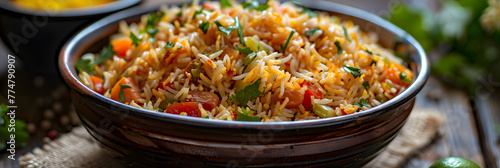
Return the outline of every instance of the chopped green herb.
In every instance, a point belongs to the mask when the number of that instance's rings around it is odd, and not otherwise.
[[[260,121],[260,117],[256,116],[248,116],[248,114],[251,114],[255,112],[251,110],[247,111],[246,110],[245,108],[242,108],[242,112],[241,113],[237,111],[236,112],[238,117],[235,119],[238,121],[253,121],[258,122]]]
[[[79,59],[75,65],[75,69],[79,70],[80,71],[84,71],[91,75],[94,73],[93,65],[92,63],[95,57],[94,58],[94,54],[85,54]]]
[[[267,2],[263,4],[259,4],[256,0],[251,1],[253,2],[244,2],[240,4],[242,5],[244,9],[254,9],[258,11],[263,11],[269,8],[269,5],[267,5]]]
[[[371,67],[372,65],[378,63],[374,60],[373,59],[370,65]]]
[[[167,43],[163,48],[165,48],[163,49],[170,48],[174,47],[176,43],[168,42]]]
[[[308,8],[303,3],[295,1],[290,1],[293,3],[302,7],[304,9],[300,12],[298,13],[303,14],[303,13],[307,14],[311,17],[313,17],[317,14],[316,13],[312,11]]]
[[[131,32],[130,35],[131,41],[132,39],[132,44],[136,46],[138,46],[140,42],[140,40],[136,35]]]
[[[182,11],[179,11],[176,15],[177,17],[181,17],[182,15]]]
[[[202,7],[203,8],[198,11],[194,11],[196,12],[194,13],[192,19],[196,19],[194,18],[199,14],[203,14],[203,12],[204,8]]]
[[[308,36],[312,36],[313,35],[315,31],[320,30],[320,28],[318,27],[311,29],[305,32],[305,35]]]
[[[178,49],[182,49],[184,47],[182,45],[177,48]]]
[[[286,49],[292,37],[295,32],[295,30],[292,30],[288,37],[286,42],[284,46],[283,45],[279,45],[281,46],[281,52],[285,52]]]
[[[155,13],[151,13],[146,23],[146,27],[144,31],[142,31],[140,32],[145,33],[149,34],[150,38],[148,39],[153,42],[155,40],[155,36],[159,31],[159,30],[155,28],[158,23],[165,14],[163,11],[159,16],[158,14],[154,12]]]
[[[235,45],[235,48],[243,54],[247,55],[247,56],[251,54],[252,52],[253,54],[253,49],[252,51],[250,47],[247,47],[241,48]]]
[[[401,80],[402,81],[406,83],[407,83],[411,82],[411,78],[410,80],[403,72],[400,72],[399,76]]]
[[[244,43],[244,38],[243,31],[242,27],[239,21],[239,19],[236,15],[235,20],[235,22],[233,26],[230,26],[226,27],[222,26],[218,20],[214,20],[214,22],[218,27],[219,31],[220,31],[225,34],[228,35],[234,30],[237,29],[238,35],[240,39],[240,43],[244,46],[246,46],[245,41]]]
[[[99,59],[98,57],[96,61],[92,63],[92,66],[97,65],[105,61],[110,58],[117,53],[113,51],[113,46],[110,44],[103,48],[103,49],[100,54]]]
[[[371,51],[367,49],[365,50],[364,51],[371,55],[380,55],[375,53],[374,53]]]
[[[343,70],[352,74],[353,76],[353,77],[357,78],[361,76],[360,68],[357,68],[349,66],[348,67],[347,65],[343,67]]]
[[[336,46],[338,50],[337,53],[339,55],[343,53],[343,50],[341,45],[339,41],[335,41],[335,43],[334,43]]]
[[[164,112],[164,110],[160,108],[159,108],[155,111],[160,112]]]
[[[359,107],[360,109],[364,106],[369,107],[370,106],[368,102],[369,101],[363,98],[361,98],[359,102],[355,102],[354,105]]]
[[[204,22],[199,25],[199,28],[206,34],[210,26],[209,22],[207,21],[208,22]]]
[[[247,56],[252,56],[253,54],[253,57],[249,60],[244,62],[243,64],[244,68],[242,72],[243,73],[244,73],[248,66],[257,56],[257,54],[256,53],[252,53],[249,55]]]
[[[353,42],[352,41],[349,35],[348,34],[347,29],[344,27],[342,27],[344,32],[344,34],[346,38],[349,42]]]
[[[246,107],[249,100],[256,98],[261,95],[264,94],[264,90],[263,92],[258,91],[261,83],[261,79],[260,77],[257,81],[252,84],[251,84],[240,90],[231,96],[230,100],[234,102],[238,102],[241,104],[242,108],[245,108]]]
[[[119,94],[120,102],[121,102],[123,103],[125,99],[124,90],[124,89],[131,88],[131,86],[127,85],[121,85],[120,88]]]
[[[231,2],[230,4],[229,0],[222,0],[220,1],[221,7],[225,8],[223,7],[232,7]]]
[[[367,91],[369,86],[370,87],[369,83],[365,81],[365,82],[362,83],[362,84],[365,88]]]

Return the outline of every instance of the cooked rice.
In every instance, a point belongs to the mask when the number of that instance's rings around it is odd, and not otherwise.
[[[141,39],[140,44],[127,50],[124,56],[114,56],[102,63],[93,67],[95,77],[104,78],[104,96],[111,97],[111,90],[122,77],[129,77],[140,87],[140,98],[125,103],[133,106],[154,111],[161,111],[162,102],[168,100],[168,105],[184,102],[191,97],[192,90],[207,91],[217,94],[220,102],[212,111],[205,109],[198,103],[201,117],[222,120],[236,120],[233,111],[242,112],[242,104],[230,100],[231,96],[243,88],[261,79],[259,90],[264,93],[248,102],[246,111],[254,111],[247,116],[258,116],[262,122],[308,120],[321,118],[315,112],[305,108],[303,104],[291,107],[289,106],[296,97],[304,96],[309,84],[315,86],[322,95],[320,99],[310,95],[312,104],[328,106],[334,110],[334,116],[341,116],[363,111],[378,105],[392,98],[406,89],[412,82],[402,82],[401,75],[405,75],[408,79],[412,79],[412,71],[402,65],[403,61],[394,55],[392,51],[378,45],[376,34],[363,32],[349,20],[341,20],[337,17],[319,12],[313,17],[301,12],[303,9],[289,2],[282,4],[271,0],[267,3],[270,7],[263,11],[252,9],[243,9],[242,5],[231,1],[232,7],[221,7],[218,2],[206,2],[200,6],[196,1],[192,5],[180,7],[176,6],[164,7],[159,10],[165,14],[155,26],[160,31],[155,35],[155,39],[151,41],[148,33],[141,33],[147,25],[148,15],[144,15],[139,23],[128,24],[120,21],[119,32],[111,37],[111,41],[128,38],[131,32]],[[213,21],[218,20],[221,25],[228,26],[234,25],[236,15],[242,25],[246,43],[250,40],[258,40],[258,46],[262,46],[244,72],[244,63],[251,59],[237,50],[234,45],[243,48],[239,41],[237,30],[232,31],[230,35],[224,35]],[[202,70],[197,81],[193,81],[189,66],[195,60],[201,63]],[[95,90],[90,74],[80,70],[79,77],[84,85]],[[345,69],[345,65],[360,68],[361,76],[356,78]],[[291,38],[285,52],[281,52],[281,45],[285,44],[292,30],[296,31]],[[207,33],[203,32],[198,25],[209,22]],[[285,97],[288,91],[296,91],[296,95]],[[344,51],[339,55],[336,40]],[[305,35],[308,30],[319,28],[310,35]],[[174,46],[164,49],[169,41]],[[368,82],[369,86],[365,87],[362,82]],[[361,104],[363,98],[368,104]],[[202,14],[192,15],[201,10]],[[202,10],[203,6],[211,10]]]

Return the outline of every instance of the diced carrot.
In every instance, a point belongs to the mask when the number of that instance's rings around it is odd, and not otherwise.
[[[178,103],[167,106],[165,113],[176,114],[180,115],[180,114],[184,112],[187,116],[196,117],[201,117],[201,112],[197,105],[200,103],[194,102],[185,102],[183,103]]]
[[[208,91],[204,91],[194,90],[188,94],[192,96],[184,101],[189,102],[195,102],[202,103],[203,108],[210,111],[214,108],[219,105],[219,97],[214,93]]]
[[[116,40],[111,42],[111,44],[113,47],[113,51],[115,51],[117,56],[122,58],[126,56],[126,52],[130,49],[132,48],[132,40],[128,38],[124,38],[122,39]]]
[[[90,78],[93,84],[94,91],[98,92],[100,94],[104,94],[105,92],[103,85],[104,82],[102,78],[94,76],[90,76]]]
[[[110,98],[116,101],[120,101],[120,95],[119,97],[120,91],[122,91],[124,96],[124,100],[123,103],[128,102],[126,103],[130,103],[133,99],[136,103],[140,103],[136,100],[140,99],[140,90],[137,84],[131,79],[127,77],[122,77],[115,85],[112,89]],[[129,88],[121,89],[122,85],[127,85],[131,87],[132,88]]]

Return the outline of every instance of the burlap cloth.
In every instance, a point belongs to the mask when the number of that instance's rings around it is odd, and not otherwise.
[[[57,139],[44,144],[42,148],[36,148],[31,152],[21,157],[20,162],[21,167],[39,167],[50,168],[54,167],[73,168],[105,168],[124,167],[118,161],[114,160],[104,153],[100,149],[93,141],[91,137],[84,128],[81,126],[75,128],[70,132]],[[443,122],[444,118],[442,114],[431,109],[427,109],[415,108],[409,117],[399,134],[380,155],[365,166],[365,168],[377,168],[381,167],[385,168],[398,167],[411,155],[430,142],[437,132],[438,128]]]

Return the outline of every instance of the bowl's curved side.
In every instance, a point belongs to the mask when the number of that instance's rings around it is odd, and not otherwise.
[[[87,95],[72,91],[72,98],[78,113],[84,125],[99,145],[107,152],[128,162],[139,164],[163,165],[176,163],[184,164],[223,166],[229,165],[277,167],[318,165],[327,166],[358,167],[370,160],[393,139],[412,110],[414,98],[397,108],[387,110],[379,115],[365,118],[347,123],[340,123],[321,128],[286,130],[250,130],[243,128],[214,129],[209,127],[191,127],[170,122],[164,122],[157,120],[146,120],[132,111],[123,113],[123,109],[108,102],[104,102]]]

